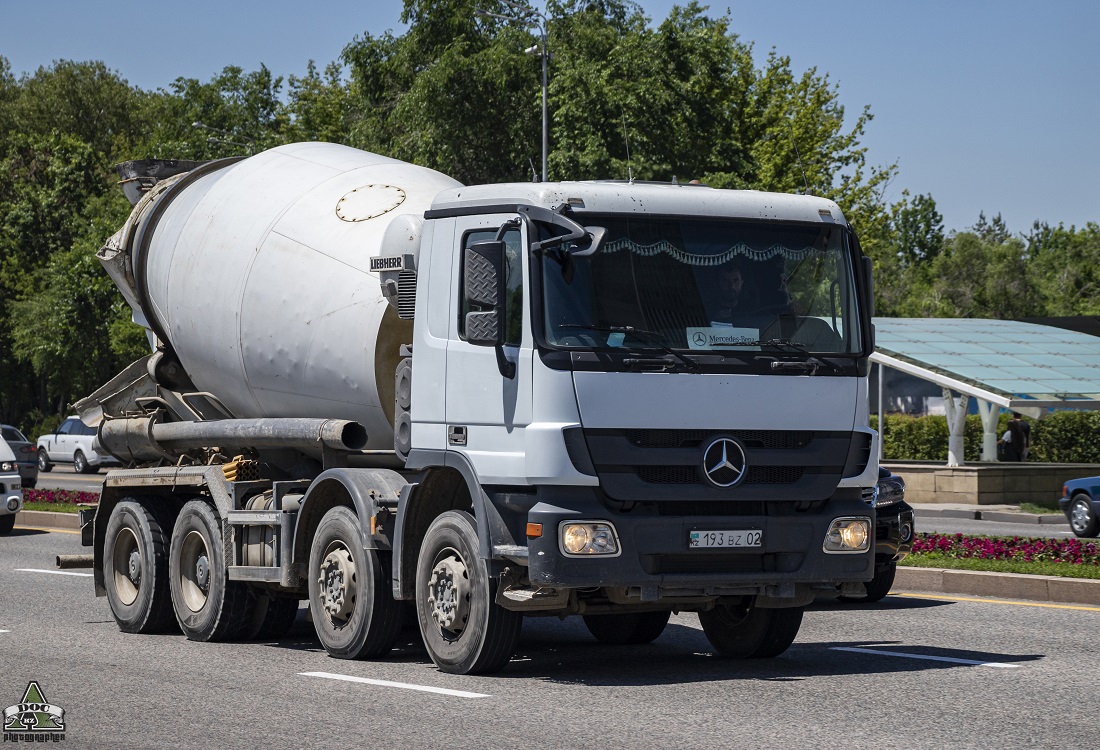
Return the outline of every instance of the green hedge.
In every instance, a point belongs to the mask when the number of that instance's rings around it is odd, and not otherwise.
[[[1100,412],[1060,411],[1044,417],[1041,421],[1027,420],[1031,425],[1031,450],[1028,461],[1063,463],[1100,463]],[[934,415],[919,417],[897,414],[889,414],[885,416],[884,455],[886,460],[923,460],[946,461],[949,432],[946,417]],[[975,414],[966,418],[964,457],[967,462],[980,462],[983,437],[981,418]],[[1004,412],[999,419],[998,436],[1004,433],[1010,415]],[[877,429],[877,415],[871,415],[871,427]]]

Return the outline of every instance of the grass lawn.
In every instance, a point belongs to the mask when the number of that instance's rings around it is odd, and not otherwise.
[[[912,554],[902,561],[901,566],[951,569],[1056,576],[1092,579],[1100,579],[1100,565],[1092,564],[1078,564],[1044,561],[1035,562],[969,558],[955,558],[939,553]]]
[[[31,511],[40,511],[70,513],[76,513],[85,506],[76,504],[66,503],[32,502],[26,502],[23,509]]]

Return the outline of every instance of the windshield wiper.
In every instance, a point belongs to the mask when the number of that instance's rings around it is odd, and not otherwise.
[[[561,328],[571,328],[612,333],[627,333],[636,335],[645,339],[652,343],[655,347],[678,360],[690,369],[699,369],[698,363],[676,351],[664,343],[659,333],[626,325],[605,325],[570,323],[562,323],[556,325]]]
[[[802,355],[806,358],[801,361],[786,361],[772,360],[771,365],[771,370],[800,370],[815,375],[819,367],[828,367],[839,373],[842,369],[835,364],[821,359],[812,354],[805,346],[786,339],[773,338],[773,339],[733,343],[720,342],[711,345],[717,347],[742,347],[757,346],[762,348],[768,347],[789,353]]]

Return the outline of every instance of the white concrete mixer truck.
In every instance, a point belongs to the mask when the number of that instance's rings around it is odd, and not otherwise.
[[[305,598],[319,639],[334,658],[376,658],[392,648],[406,618],[415,618],[430,658],[445,672],[485,674],[508,664],[525,616],[581,616],[594,637],[605,643],[648,643],[660,635],[672,612],[694,611],[717,653],[736,658],[775,657],[793,642],[810,599],[829,593],[859,595],[872,576],[876,435],[868,428],[867,375],[873,344],[870,267],[838,206],[823,198],[634,181],[464,186],[431,170],[333,144],[303,142],[245,158],[197,164],[131,163],[124,184],[137,204],[126,225],[101,249],[100,258],[147,331],[153,351],[76,406],[102,446],[128,466],[108,473],[84,542],[93,547],[94,581],[122,630],[143,633],[178,627],[193,641],[275,636],[286,632]]]

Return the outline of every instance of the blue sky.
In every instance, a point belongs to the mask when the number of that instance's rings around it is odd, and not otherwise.
[[[898,163],[900,172],[887,191],[888,200],[897,200],[903,190],[934,195],[948,230],[972,226],[981,211],[1002,214],[1012,232],[1026,232],[1034,220],[1079,225],[1100,221],[1100,59],[1096,41],[1100,4],[1090,0],[1033,2],[973,0],[844,0],[832,3],[802,0],[728,0],[712,4],[710,14],[729,13],[735,33],[754,43],[758,62],[773,48],[790,57],[796,72],[813,67],[829,74],[852,118],[868,103],[875,117],[864,140],[872,164]],[[185,3],[66,0],[0,0],[0,50],[18,76],[59,59],[102,60],[134,85],[149,89],[166,87],[179,75],[207,80],[228,64],[254,71],[262,63],[278,75],[302,74],[310,58],[322,66],[337,58],[343,46],[362,32],[400,31],[401,0],[332,0],[314,5],[283,0],[190,0]],[[673,0],[642,0],[640,4],[656,23],[667,16]]]

